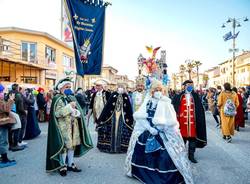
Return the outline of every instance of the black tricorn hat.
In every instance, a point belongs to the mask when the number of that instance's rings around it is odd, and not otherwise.
[[[182,85],[184,86],[189,83],[193,83],[193,81],[191,80],[187,80],[183,82]]]

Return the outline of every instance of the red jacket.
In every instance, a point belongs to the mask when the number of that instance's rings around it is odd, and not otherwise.
[[[185,95],[182,96],[180,104],[179,113],[178,115],[177,113],[177,118],[179,122],[180,126],[180,129],[182,137],[186,137],[187,138],[189,137],[196,138],[196,132],[195,111],[194,100],[191,94],[190,95],[190,106],[188,106]]]

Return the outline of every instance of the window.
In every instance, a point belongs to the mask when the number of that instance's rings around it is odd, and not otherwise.
[[[56,63],[56,50],[50,47],[46,46],[45,51],[45,57],[47,62],[49,66],[55,67]]]
[[[73,61],[72,57],[65,55],[63,55],[63,65],[68,68],[73,68]]]
[[[22,42],[22,51],[21,56],[22,54],[22,60],[24,61],[28,61],[33,63],[37,63],[37,48],[36,50],[37,46],[36,43]]]
[[[37,82],[37,77],[23,76],[21,76],[21,81],[25,83],[36,84]]]

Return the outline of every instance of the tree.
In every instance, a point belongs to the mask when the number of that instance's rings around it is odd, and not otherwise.
[[[197,68],[196,69],[197,75],[197,90],[199,87],[199,67],[203,64],[201,62],[197,60],[193,60],[192,63],[193,67]]]

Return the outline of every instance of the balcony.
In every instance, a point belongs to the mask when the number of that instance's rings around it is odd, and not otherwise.
[[[1,37],[0,38],[0,59],[3,61],[19,64],[27,65],[28,66],[37,68],[42,69],[49,69],[48,65],[46,61],[44,52],[37,50],[37,45],[33,51],[29,50],[30,52],[27,52],[28,50],[22,49],[22,45],[11,40],[5,39]]]

